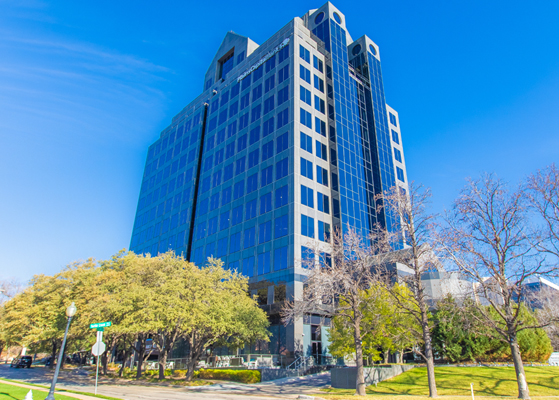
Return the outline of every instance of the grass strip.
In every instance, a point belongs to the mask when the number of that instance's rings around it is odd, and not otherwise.
[[[102,395],[96,395],[92,393],[72,390],[66,389],[56,389],[56,394],[61,392],[79,394],[102,399],[111,400],[123,400],[123,399]],[[46,386],[37,384],[30,383],[23,381],[14,380],[2,378],[0,380],[10,382],[28,385],[44,389],[50,389],[50,386]],[[35,400],[35,394],[33,399]],[[20,389],[25,389],[24,387]],[[29,390],[28,388],[26,394]],[[47,396],[45,395],[43,398]],[[74,399],[76,398],[71,398]]]
[[[463,399],[471,396],[470,383],[474,383],[474,390],[475,398],[518,397],[518,390],[514,368],[510,367],[436,367],[435,373],[438,395],[443,396],[459,396]],[[406,399],[412,400],[416,395],[418,399],[427,398],[428,390],[426,367],[410,370],[394,378],[367,387],[368,399],[396,398],[398,396],[406,396]],[[559,367],[525,367],[526,378],[531,397],[559,396]],[[354,398],[355,389],[323,389],[321,395],[328,398],[339,399]]]

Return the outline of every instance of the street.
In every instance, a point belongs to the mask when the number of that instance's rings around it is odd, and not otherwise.
[[[113,380],[100,377],[98,389],[98,394],[120,398],[126,400],[184,400],[212,399],[219,400],[237,400],[249,398],[253,400],[288,399],[295,399],[301,394],[309,394],[316,393],[319,388],[330,384],[330,373],[325,373],[317,375],[297,378],[288,378],[275,381],[248,385],[233,383],[225,383],[208,386],[187,387],[177,386],[160,386],[148,383],[140,384],[128,381],[124,384],[116,384]],[[33,384],[50,385],[54,371],[41,366],[35,366],[30,369],[14,369],[6,365],[0,365],[0,378],[12,379]],[[94,393],[94,379],[81,370],[65,370],[60,372],[57,387],[85,392]]]

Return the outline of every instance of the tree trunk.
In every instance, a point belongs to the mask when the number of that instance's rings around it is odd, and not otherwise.
[[[144,361],[145,351],[145,345],[144,347],[142,343],[140,345],[140,350],[137,354],[138,363],[136,375],[136,379],[140,379],[142,374],[142,365]]]
[[[132,352],[130,348],[126,348],[128,349],[124,350],[123,358],[121,367],[118,374],[119,378],[121,378],[123,374],[123,371],[125,367],[125,365]]]
[[[428,326],[427,315],[426,311],[421,313],[424,314],[422,326],[423,332],[423,337],[425,344],[425,356],[426,360],[428,381],[429,391],[429,397],[433,398],[438,397],[436,385],[434,366],[434,358],[429,328]]]
[[[364,377],[363,355],[362,346],[360,328],[360,319],[356,318],[354,325],[354,339],[356,351],[356,365],[357,369],[356,388],[356,395],[362,396],[366,396],[366,389]]]
[[[108,352],[105,351],[102,355],[101,357],[102,371],[102,375],[106,375],[107,373],[108,356]]]
[[[196,361],[192,356],[187,364],[187,372],[185,378],[186,381],[189,382],[192,380],[193,376],[195,371]]]
[[[389,363],[389,351],[387,350],[386,351],[385,350],[383,355],[384,361],[384,363],[387,364]]]
[[[165,379],[165,375],[164,375],[166,363],[167,362],[168,350],[166,347],[162,352],[160,352],[159,358],[158,363],[159,361],[159,377],[160,381]]]
[[[56,358],[57,347],[57,343],[56,340],[53,340],[53,344],[51,358],[51,362],[49,367],[51,370],[54,366]]]
[[[529,391],[525,376],[525,374],[518,343],[516,332],[512,333],[509,333],[509,342],[511,350],[511,354],[513,359],[517,381],[519,396],[518,394],[518,398],[523,399],[530,399]]]

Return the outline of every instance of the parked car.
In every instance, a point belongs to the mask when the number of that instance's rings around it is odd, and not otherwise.
[[[13,367],[18,368],[20,367],[25,368],[25,367],[30,368],[33,360],[31,356],[20,356],[22,357],[17,357],[13,359],[11,364],[10,367],[13,368]]]

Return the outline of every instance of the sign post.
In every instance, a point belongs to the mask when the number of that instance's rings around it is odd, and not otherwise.
[[[92,353],[97,359],[96,373],[95,390],[95,395],[97,395],[98,378],[99,362],[99,357],[104,353],[106,349],[106,345],[102,341],[103,332],[105,327],[110,327],[112,322],[108,321],[107,322],[97,323],[90,324],[90,329],[97,328],[97,339],[95,343],[92,348]]]

